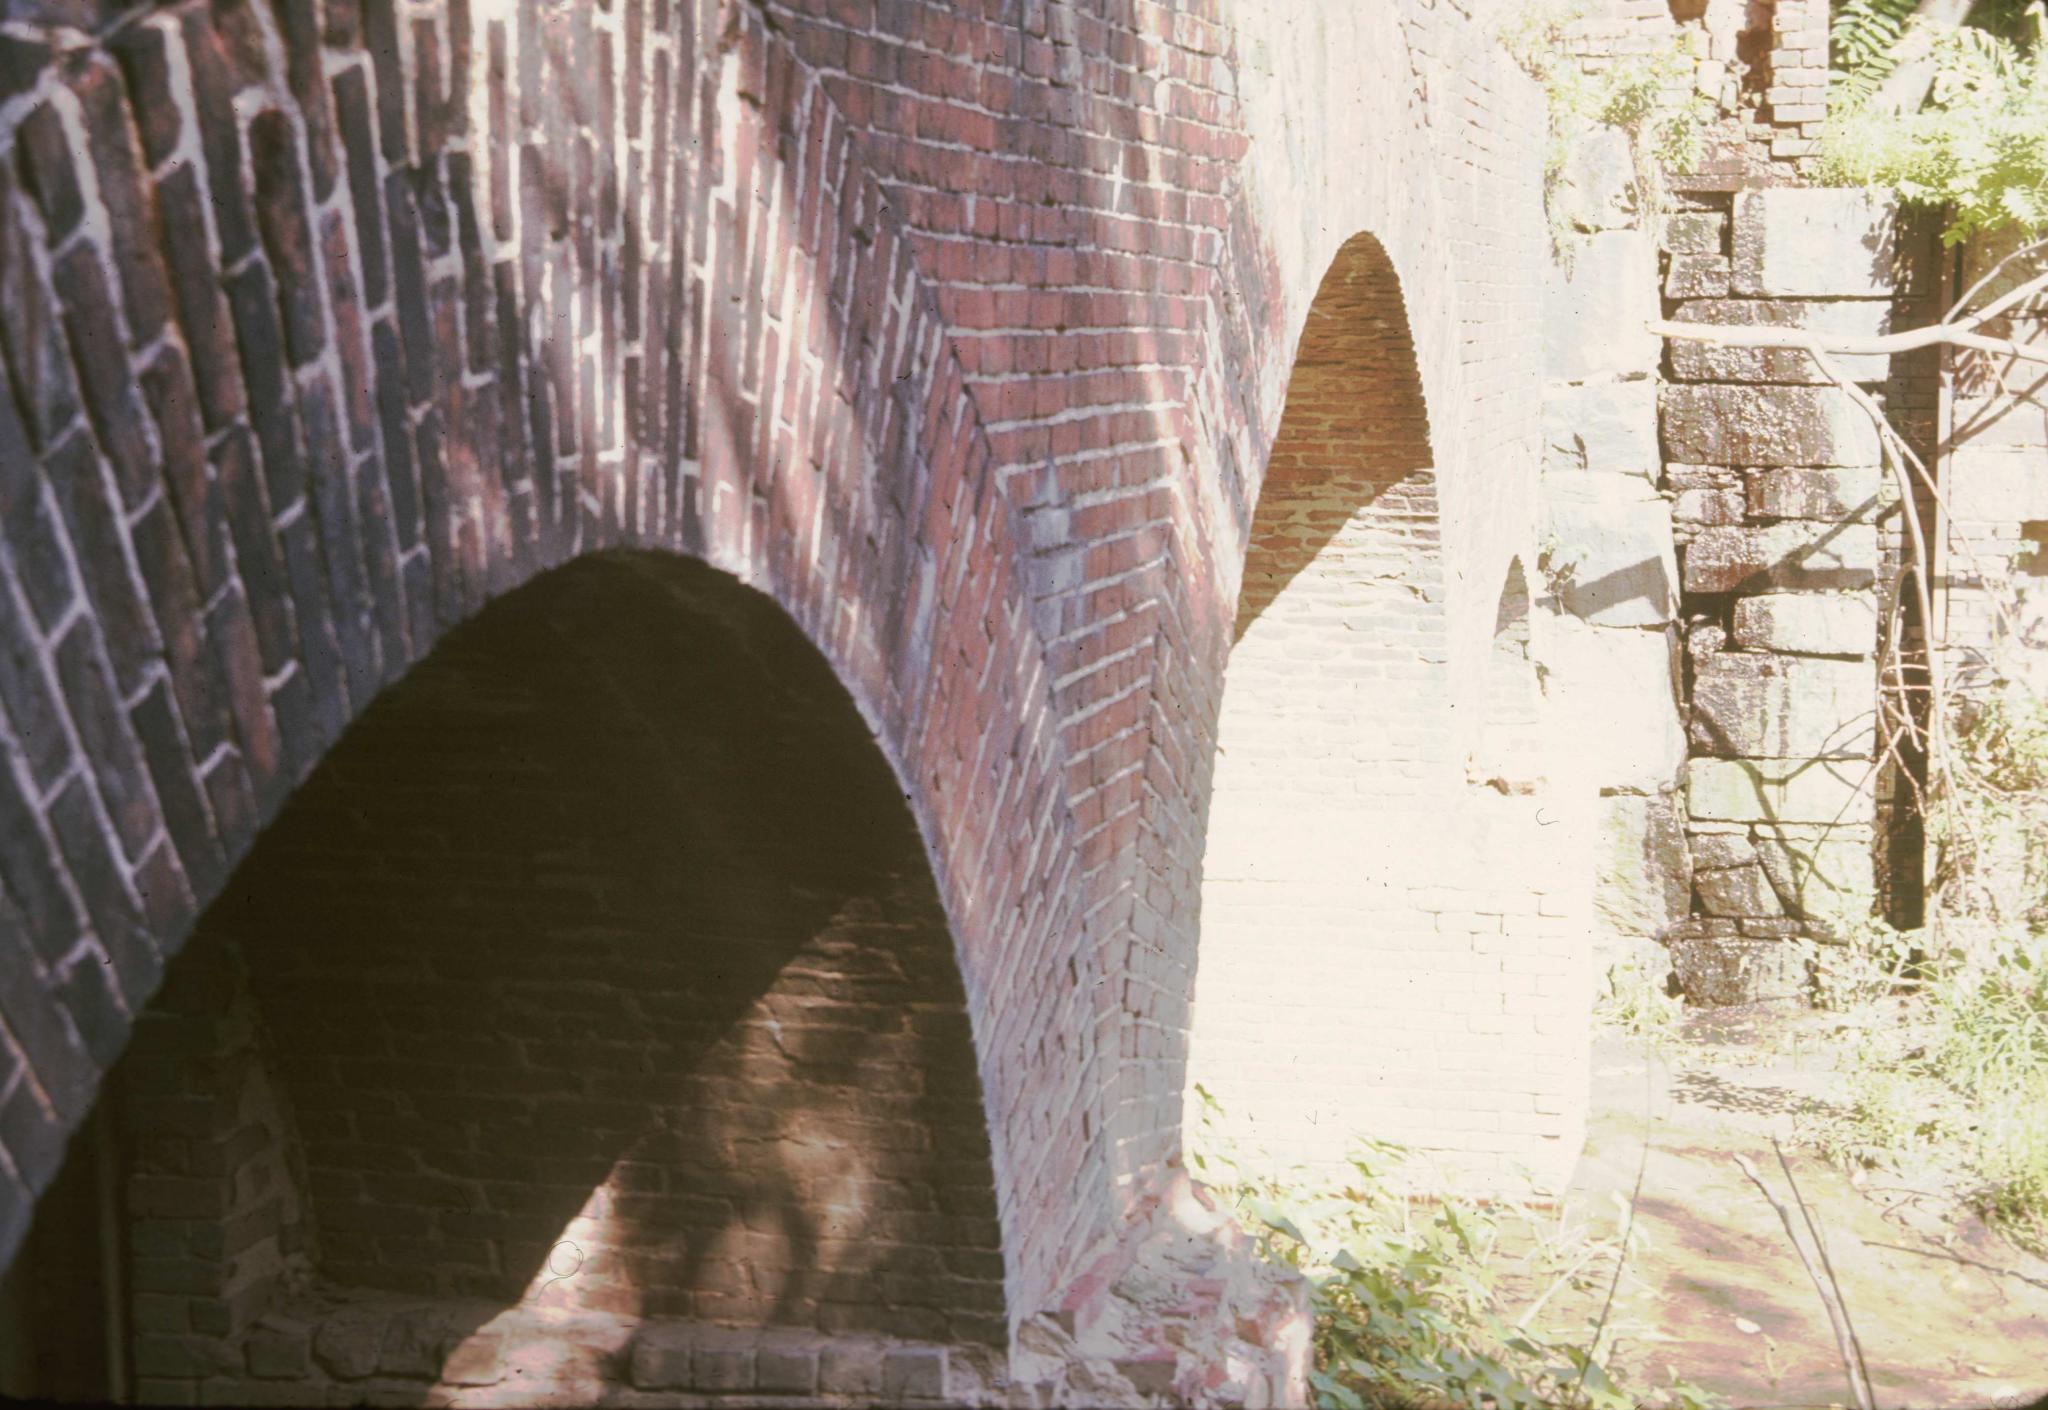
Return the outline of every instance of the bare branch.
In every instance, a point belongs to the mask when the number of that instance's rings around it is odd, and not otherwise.
[[[1815,1286],[1828,1315],[1855,1402],[1860,1410],[1874,1410],[1874,1399],[1866,1376],[1862,1371],[1861,1351],[1849,1326],[1838,1288],[1830,1277],[1825,1277],[1799,1238],[1790,1211],[1764,1181],[1747,1156],[1737,1153],[1733,1157],[1736,1164],[1760,1191],[1779,1216],[1794,1250]]]
[[[1957,317],[1971,300],[1991,285],[2014,263],[2048,252],[2048,239],[2042,239],[2020,246],[2000,259],[1968,289],[1942,321],[1965,327],[1977,327],[2042,289],[2042,277],[2022,284],[2000,296],[1985,308],[1962,318]]]
[[[1891,334],[1860,337],[1830,334],[1814,330],[1776,326],[1728,325],[1652,320],[1648,325],[1650,331],[1664,337],[1708,342],[1727,347],[1791,347],[1819,355],[1895,355],[1935,346],[1947,345],[2048,365],[2048,346],[1989,336],[1969,331],[1993,314],[1988,311],[1983,318],[1933,325]],[[2030,283],[2035,294],[2048,289],[2048,276]],[[2002,310],[2003,299],[1990,307]]]

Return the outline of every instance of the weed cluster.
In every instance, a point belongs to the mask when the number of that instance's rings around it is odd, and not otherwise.
[[[1657,1391],[1625,1390],[1604,1366],[1601,1351],[1619,1331],[1612,1323],[1593,1327],[1585,1340],[1546,1336],[1535,1330],[1537,1316],[1559,1291],[1604,1289],[1642,1237],[1622,1206],[1617,1236],[1592,1239],[1585,1229],[1552,1225],[1537,1211],[1512,1205],[1485,1207],[1452,1196],[1418,1201],[1401,1176],[1409,1155],[1397,1145],[1360,1139],[1342,1177],[1275,1167],[1219,1136],[1214,1099],[1197,1087],[1204,1108],[1189,1159],[1192,1172],[1231,1201],[1244,1227],[1260,1232],[1265,1255],[1305,1274],[1311,1286],[1316,1326],[1313,1385],[1318,1405],[1343,1410],[1416,1405],[1474,1410],[1635,1410],[1644,1406],[1707,1410],[1716,1403],[1704,1390],[1677,1379]],[[1517,1313],[1508,1306],[1509,1273],[1534,1274],[1543,1291]]]
[[[1897,985],[1843,988],[1884,1021],[1868,1023],[1843,1059],[1847,1075],[1848,1112],[1812,1133],[1822,1152],[1847,1165],[1907,1167],[1925,1161],[1960,1164],[1970,1183],[1972,1198],[1980,1213],[2016,1239],[2037,1249],[2048,1247],[2048,936],[2035,935],[1998,944],[1988,954],[1963,957],[1952,955],[1890,970]],[[1885,955],[1865,953],[1842,963],[1867,975],[1882,971]],[[1843,951],[1853,957],[1860,946],[1852,941]]]
[[[1979,5],[1967,25],[1936,25],[1917,18],[1912,0],[1849,0],[1837,8],[1833,28],[1829,121],[1823,134],[1818,175],[1829,184],[1891,187],[1904,201],[1940,210],[1946,222],[1944,241],[1957,244],[1981,232],[2010,229],[2033,233],[2048,227],[2048,16],[2040,2]],[[1923,90],[1887,96],[1885,84],[1914,50],[1929,69]]]
[[[1571,27],[1594,12],[1590,0],[1530,0],[1507,13],[1496,33],[1511,56],[1543,89],[1548,113],[1546,184],[1553,189],[1575,147],[1593,127],[1610,126],[1627,133],[1636,168],[1637,186],[1649,208],[1661,205],[1661,175],[1691,171],[1702,157],[1708,128],[1719,114],[1715,98],[1697,87],[1701,56],[1694,32],[1685,30],[1648,52],[1614,58],[1595,70],[1581,63],[1571,44]],[[1562,247],[1566,231],[1555,228],[1552,241]]]
[[[1632,959],[1608,967],[1604,988],[1595,1000],[1595,1020],[1656,1047],[1674,1040],[1685,1007],[1682,997],[1669,992],[1666,980]]]

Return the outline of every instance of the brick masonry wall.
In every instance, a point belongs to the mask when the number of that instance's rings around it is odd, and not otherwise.
[[[1598,71],[1683,45],[1693,57],[1692,75],[1699,92],[1717,102],[1720,116],[1709,126],[1702,160],[1691,173],[1672,176],[1675,184],[1687,189],[1735,190],[1743,186],[1797,182],[1804,159],[1812,155],[1825,117],[1829,20],[1826,0],[1676,0],[1602,0],[1569,26],[1568,38],[1584,69]]]
[[[552,563],[629,543],[701,556],[768,590],[834,664],[910,794],[956,941],[986,1099],[1013,1310],[1041,1306],[1117,1219],[1132,1180],[1177,1151],[1211,743],[1251,507],[1311,294],[1343,240],[1371,229],[1404,279],[1437,440],[1451,690],[1478,689],[1506,561],[1531,552],[1542,225],[1537,95],[1492,44],[1483,8],[1453,3],[1277,17],[1258,5],[727,5],[631,0],[605,5],[99,5],[43,0],[0,37],[0,338],[11,394],[0,417],[6,769],[0,769],[0,930],[14,949],[5,1006],[7,1243],[196,913],[348,720],[457,621]]]
[[[948,934],[913,825],[857,714],[813,649],[768,600],[687,562],[592,557],[496,602],[366,710],[260,841],[143,1018],[120,1081],[139,1147],[128,1190],[135,1261],[136,1370],[146,1383],[253,1372],[264,1354],[234,1344],[280,1301],[281,1282],[404,1293],[421,1299],[1004,1345],[1001,1243],[974,1054]]]
[[[1446,676],[1454,699],[1477,698],[1501,575],[1513,555],[1533,553],[1535,422],[1540,356],[1535,319],[1544,261],[1536,92],[1491,41],[1491,22],[1481,6],[1407,10],[1243,6],[1237,15],[1243,99],[1252,145],[1244,166],[1244,224],[1227,231],[1227,279],[1218,290],[1218,322],[1247,351],[1203,367],[1196,384],[1199,425],[1216,428],[1191,446],[1190,523],[1176,558],[1212,566],[1167,584],[1165,679],[1147,773],[1152,822],[1141,842],[1146,887],[1131,900],[1134,968],[1171,974],[1204,844],[1203,801],[1217,718],[1212,691],[1230,652],[1238,585],[1267,449],[1276,435],[1312,299],[1345,243],[1363,231],[1375,239],[1400,280],[1439,469],[1436,490],[1443,546]],[[1131,1047],[1149,1061],[1169,1064],[1161,1079],[1131,1074],[1135,1104],[1158,1120],[1156,1093],[1186,1088],[1170,1033],[1182,1004],[1170,982],[1134,1007],[1144,1021]],[[1300,1047],[1301,1070],[1332,1062],[1332,1085],[1346,1079],[1327,1043]],[[1480,711],[1453,714],[1453,755],[1464,752]],[[1260,336],[1261,321],[1287,334]]]
[[[714,11],[664,10],[658,34],[616,12],[421,15],[337,5],[323,25],[284,34],[254,7],[120,12],[104,44],[53,24],[46,43],[11,37],[7,182],[9,563],[6,895],[23,994],[9,1022],[37,1077],[18,1087],[10,1179],[31,1192],[48,1179],[60,1141],[204,898],[353,711],[476,605],[542,567],[615,542],[655,543],[711,556],[770,586],[838,666],[915,793],[936,856],[973,856],[971,887],[942,859],[942,884],[982,997],[1019,971],[1064,977],[996,1023],[1059,1033],[1056,1045],[1004,1038],[1000,1089],[1035,1112],[994,1137],[1031,1169],[1048,1206],[1106,1220],[1108,1205],[1069,1198],[1091,1140],[1050,1138],[1091,1082],[1090,1025],[1059,1010],[1093,989],[1074,895],[1040,661],[1028,620],[1003,605],[1016,560],[1003,498],[962,494],[986,455],[929,303],[828,99],[778,51],[774,113],[718,93],[767,82],[770,40],[756,17],[720,51]],[[600,183],[573,120],[608,92],[613,145]],[[1000,736],[991,782],[1002,808],[970,803],[970,764]],[[1036,1281],[1049,1278],[1061,1231],[1051,1227]]]
[[[1349,1141],[1362,1134],[1407,1142],[1467,1175],[1499,1179],[1517,1158],[1557,1180],[1577,1146],[1565,1138],[1566,1084],[1527,1080],[1540,1050],[1565,1040],[1570,1006],[1561,898],[1533,874],[1451,839],[1475,820],[1453,726],[1443,550],[1430,428],[1401,286],[1382,246],[1363,235],[1341,249],[1309,311],[1253,524],[1226,683],[1203,877],[1203,965],[1190,1060],[1192,1077],[1219,1103],[1225,1133],[1282,1158],[1340,1166]],[[1506,768],[1540,777],[1526,588],[1509,584],[1496,614],[1494,651],[1522,661],[1503,683],[1499,655],[1489,658],[1477,705],[1489,728],[1522,729],[1514,743],[1478,735],[1475,746],[1504,745]],[[1555,927],[1547,945],[1533,935],[1547,910]],[[1537,1014],[1560,1023],[1539,1035]]]

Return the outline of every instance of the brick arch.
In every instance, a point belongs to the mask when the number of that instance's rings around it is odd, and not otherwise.
[[[0,928],[17,948],[4,1022],[17,1067],[0,1181],[0,1235],[13,1248],[71,1130],[203,905],[345,725],[453,626],[549,567],[616,546],[655,546],[703,558],[769,593],[829,659],[904,781],[953,928],[986,1094],[1013,1309],[1042,1307],[1094,1233],[1111,1226],[1093,1025],[1082,1016],[1099,962],[1070,887],[1076,843],[1011,505],[990,486],[988,443],[894,211],[850,152],[848,126],[817,81],[752,6],[456,6],[402,23],[391,6],[185,5],[106,7],[86,33],[68,5],[26,13],[9,39],[18,125],[0,139],[1,348],[13,397],[0,399],[8,546],[0,576],[7,766],[0,769]]]
[[[1467,765],[1470,780],[1509,793],[1534,793],[1543,787],[1547,772],[1541,728],[1542,690],[1533,635],[1531,592],[1520,555],[1510,561],[1500,590],[1486,673],[1486,690],[1477,744]]]
[[[1426,856],[1434,818],[1454,796],[1445,596],[1430,411],[1419,375],[1402,282],[1379,239],[1363,232],[1341,245],[1309,306],[1251,528],[1221,713],[1203,869],[1201,967],[1190,1052],[1190,1075],[1219,1101],[1232,1134],[1294,1157],[1335,1161],[1352,1134],[1443,1140],[1447,1134],[1416,1123],[1389,1075],[1415,1056],[1398,1054],[1407,1034],[1375,1046],[1357,1042],[1359,1030],[1400,1029],[1418,973],[1391,985],[1379,968],[1412,952],[1412,935],[1432,922],[1421,893],[1431,882]]]
[[[1358,231],[1370,231],[1399,276],[1434,452],[1451,718],[1461,735],[1480,695],[1493,606],[1489,581],[1535,530],[1533,419],[1540,393],[1541,351],[1527,313],[1540,303],[1542,278],[1541,97],[1497,45],[1486,17],[1426,3],[1334,8],[1233,0],[1203,13],[1223,34],[1191,26],[1184,62],[1196,73],[1217,53],[1235,78],[1224,107],[1236,144],[1197,147],[1224,167],[1196,322],[1197,348],[1186,383],[1183,489],[1171,502],[1171,571],[1159,590],[1156,697],[1147,749],[1148,825],[1133,856],[1133,947],[1163,979],[1135,1025],[1133,1045],[1183,1084],[1196,931],[1207,932],[1202,874],[1218,725],[1228,707],[1227,666],[1250,583],[1238,577],[1272,446],[1289,402],[1295,348],[1331,263]]]
[[[806,1334],[1001,1348],[1008,1342],[1000,1232],[972,1039],[947,922],[899,782],[828,664],[772,601],[691,559],[611,550],[542,574],[456,627],[348,727],[203,913],[111,1080],[127,1227],[101,1231],[129,1289],[126,1346],[145,1398],[265,1399],[280,1328],[322,1354],[299,1369],[302,1385],[396,1394],[522,1364],[547,1340],[538,1317],[582,1322],[586,1338],[651,1317],[756,1330],[762,1348],[801,1347]],[[489,1329],[492,1355],[466,1363],[454,1336],[352,1367],[333,1348],[358,1321]],[[31,1272],[93,1260],[90,1222]],[[76,1310],[60,1342],[115,1334]]]

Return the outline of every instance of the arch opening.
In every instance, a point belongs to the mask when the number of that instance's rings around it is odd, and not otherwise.
[[[257,1376],[398,1392],[557,1379],[565,1392],[590,1395],[609,1377],[687,1391],[702,1374],[818,1378],[819,1346],[834,1339],[992,1349],[1007,1343],[1003,1253],[973,1039],[947,921],[903,790],[832,669],[772,600],[691,559],[615,551],[583,558],[497,600],[372,703],[286,805],[200,921],[109,1083],[126,1209],[118,1224],[133,1375],[157,1388],[188,1380],[200,1400],[233,1400]],[[659,1321],[667,1353],[636,1350]],[[730,1356],[692,1356],[708,1336]]]
[[[1568,1042],[1550,1011],[1570,1007],[1570,943],[1543,859],[1556,850],[1534,813],[1536,707],[1527,586],[1516,565],[1500,604],[1493,669],[1464,702],[1452,678],[1436,455],[1400,277],[1384,248],[1368,233],[1341,247],[1310,306],[1253,525],[1220,716],[1203,872],[1200,968],[1190,1043],[1190,1083],[1213,1096],[1224,1135],[1279,1165],[1342,1170],[1357,1137],[1397,1141],[1424,1159],[1431,1181],[1501,1189],[1555,1182],[1577,1154]],[[1500,777],[1500,792],[1468,785]],[[1462,705],[1475,728],[1456,729]]]

